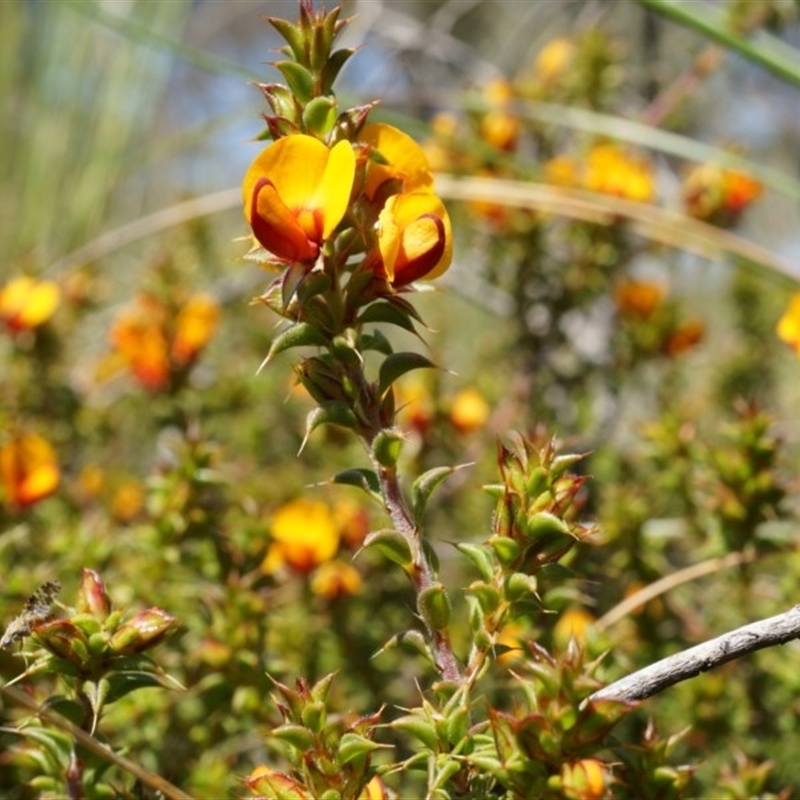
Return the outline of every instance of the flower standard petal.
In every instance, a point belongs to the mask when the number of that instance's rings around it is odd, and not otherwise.
[[[418,143],[408,135],[393,126],[381,123],[365,125],[359,133],[359,139],[375,149],[387,163],[370,161],[364,190],[368,198],[373,199],[381,186],[387,181],[396,180],[400,181],[403,192],[432,192],[434,183],[426,155]]]
[[[323,219],[322,238],[327,239],[345,215],[350,201],[350,197],[355,176],[355,169],[356,161],[352,146],[348,141],[339,141],[330,151],[315,198],[317,207],[323,209]]]

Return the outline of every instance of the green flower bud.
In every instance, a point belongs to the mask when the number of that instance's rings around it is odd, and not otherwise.
[[[315,733],[320,733],[324,727],[327,719],[327,710],[323,702],[311,702],[302,709],[301,715],[301,719],[304,725],[311,731]]]
[[[425,624],[433,630],[439,631],[446,629],[449,623],[451,608],[449,598],[443,585],[438,583],[423,589],[418,596],[417,609]]]
[[[171,633],[177,623],[177,618],[158,608],[150,608],[138,614],[133,618],[120,626],[111,638],[109,645],[112,650],[119,654],[128,655],[141,652],[154,646]]]
[[[505,591],[506,597],[509,601],[514,602],[529,600],[532,598],[538,599],[537,591],[538,587],[536,576],[529,575],[522,573],[516,572],[509,575],[505,582]]]
[[[494,536],[489,539],[489,543],[500,561],[505,567],[509,567],[519,558],[521,551],[521,547],[519,543],[510,537],[504,536]]]

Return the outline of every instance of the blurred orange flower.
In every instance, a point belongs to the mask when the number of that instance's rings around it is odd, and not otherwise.
[[[131,522],[140,512],[144,508],[145,496],[141,483],[133,479],[128,479],[118,486],[111,500],[111,513],[115,520],[125,523]]]
[[[776,333],[779,338],[795,351],[795,352],[800,357],[800,292],[793,295],[785,312],[777,323]]]
[[[338,502],[333,509],[333,515],[339,531],[342,545],[352,549],[359,548],[369,531],[369,519],[364,507],[357,501],[352,499]]]
[[[600,800],[606,796],[606,790],[608,774],[605,764],[597,759],[587,758],[576,761],[564,763],[561,770],[561,787],[564,797],[570,800]]]
[[[368,783],[364,788],[359,796],[358,800],[390,800],[390,795],[387,788],[380,778],[376,774]]]
[[[54,449],[46,439],[36,433],[23,433],[15,436],[0,448],[0,478],[5,496],[11,505],[17,507],[27,507],[51,495],[59,485],[60,473]]]
[[[12,280],[0,289],[0,318],[11,332],[18,332],[35,328],[50,319],[58,306],[60,298],[60,288],[52,281],[38,281],[25,275]]]
[[[454,157],[451,141],[458,135],[459,121],[457,116],[448,112],[439,112],[430,121],[431,132],[433,138],[426,141],[423,147],[429,169],[433,171],[446,171],[452,168]]]
[[[515,96],[512,86],[505,79],[498,79],[490,82],[484,89],[483,95],[490,108],[480,121],[480,130],[481,138],[488,144],[500,150],[509,151],[516,147],[522,128],[521,120],[506,109]]]
[[[562,186],[569,187],[578,185],[580,178],[578,166],[572,157],[565,155],[559,155],[549,160],[543,165],[544,171],[544,179],[548,182],[558,186]]]
[[[120,314],[110,332],[110,339],[117,352],[140,382],[149,389],[158,390],[167,384],[169,376],[169,355],[165,331],[167,314],[165,306],[154,296],[143,293],[136,298],[135,302]]]
[[[533,66],[535,77],[545,84],[550,84],[560,79],[573,61],[577,50],[574,42],[564,37],[559,37],[550,41],[541,49],[536,58]]]
[[[428,387],[422,380],[411,378],[397,383],[394,388],[396,395],[396,404],[399,419],[407,426],[420,433],[424,434],[428,429],[433,421],[435,414],[434,402]]]
[[[644,318],[650,317],[657,307],[662,304],[666,296],[666,291],[664,287],[656,283],[639,281],[623,281],[616,286],[614,292],[614,299],[618,310],[624,314]]]
[[[475,388],[467,388],[457,393],[451,402],[449,418],[454,427],[462,433],[467,433],[483,427],[489,419],[490,407],[482,395]]]
[[[349,141],[341,141],[330,148],[314,137],[298,134],[284,137],[265,148],[255,159],[245,174],[242,189],[245,216],[252,228],[255,237],[265,249],[282,261],[314,263],[321,244],[329,238],[347,211],[355,174],[355,155]]]
[[[651,202],[655,195],[655,183],[652,167],[649,161],[629,154],[612,144],[605,143],[593,146],[582,163],[577,162],[573,157],[565,155],[556,156],[544,165],[544,173],[546,180],[556,185],[580,187],[592,191],[640,202]]]
[[[192,361],[208,342],[216,328],[220,314],[218,302],[208,294],[198,293],[190,297],[179,313],[176,321],[175,334],[172,342],[171,353],[174,362],[182,367]]]
[[[685,178],[682,191],[685,209],[690,216],[722,226],[728,226],[734,224],[748,206],[762,195],[763,187],[759,182],[744,173],[725,169],[709,164],[701,164],[692,169]]]
[[[311,589],[314,594],[329,599],[335,599],[340,597],[358,595],[362,587],[362,581],[360,573],[351,565],[338,560],[334,560],[321,565],[314,571],[310,584]]]
[[[641,202],[649,202],[655,197],[655,184],[651,164],[647,160],[635,157],[610,144],[601,144],[593,147],[587,157],[582,183],[585,189]]]
[[[572,638],[581,644],[585,642],[595,618],[588,610],[577,606],[566,609],[560,616],[553,629],[553,639],[560,647],[565,647]]]
[[[140,294],[133,304],[124,310],[111,329],[110,338],[115,350],[140,382],[149,389],[158,390],[167,386],[172,372],[190,365],[213,335],[219,316],[219,311],[216,301],[208,295],[199,293],[192,296],[178,313],[173,336],[169,309],[157,298],[148,294]]]
[[[272,541],[262,564],[263,570],[271,575],[286,566],[305,575],[321,564],[331,561],[339,548],[340,536],[336,521],[330,509],[324,502],[303,498],[299,498],[283,505],[275,512],[272,522],[271,531]]]
[[[496,659],[499,664],[511,666],[525,657],[525,652],[523,646],[526,636],[525,630],[518,622],[510,622],[501,629],[495,640],[495,644],[503,646],[505,649],[498,655]]]
[[[704,339],[706,327],[702,321],[697,319],[689,319],[680,323],[667,339],[664,347],[666,354],[670,357],[676,357],[691,349],[698,344]]]

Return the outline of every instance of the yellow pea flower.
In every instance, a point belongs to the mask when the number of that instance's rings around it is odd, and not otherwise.
[[[483,396],[475,388],[466,388],[457,393],[451,404],[449,417],[452,424],[459,432],[466,433],[481,429],[489,419],[491,409]]]
[[[577,49],[574,42],[564,37],[560,37],[549,41],[539,52],[534,63],[534,72],[537,78],[544,84],[551,84],[562,78],[575,59]]]
[[[561,770],[561,788],[564,797],[570,800],[600,800],[607,795],[608,774],[606,766],[599,759],[585,758],[581,760],[563,763]]]
[[[272,542],[262,565],[265,572],[273,573],[285,566],[302,573],[308,573],[321,564],[329,562],[335,555],[339,547],[340,535],[336,521],[328,506],[320,501],[298,498],[280,507],[274,515],[271,528]]]
[[[374,776],[366,785],[359,796],[358,800],[389,800],[390,796],[388,789],[378,776]]]
[[[260,244],[280,260],[297,263],[316,261],[322,242],[329,238],[347,211],[355,174],[355,155],[349,141],[341,141],[331,148],[311,136],[298,134],[284,137],[265,148],[255,159],[245,174],[242,188],[245,216]]]
[[[800,293],[795,293],[791,299],[788,308],[778,322],[776,330],[777,336],[790,347],[794,350],[796,354],[800,355]]]
[[[199,293],[191,297],[179,312],[176,323],[175,334],[172,342],[171,351],[172,357],[176,364],[181,365],[188,364],[209,341],[216,327],[219,317],[219,305],[214,298],[207,294]]]
[[[0,449],[0,480],[6,497],[12,506],[23,507],[31,505],[47,497],[55,491],[60,481],[60,473],[54,449],[46,439],[36,433],[24,433],[15,436]]]
[[[583,180],[586,189],[639,202],[649,202],[655,197],[655,183],[651,164],[646,160],[626,153],[611,144],[600,144],[593,147],[587,157]]]
[[[26,276],[20,276],[7,283],[0,291],[0,318],[13,333],[31,329],[44,323],[54,314],[60,299],[60,289],[53,281],[39,281]]]
[[[218,304],[211,296],[200,293],[191,296],[186,303],[178,312],[173,327],[170,323],[171,310],[155,296],[142,294],[119,315],[110,332],[110,340],[121,360],[143,385],[152,390],[162,389],[168,385],[172,373],[191,364],[212,336],[219,318]]]
[[[395,286],[403,286],[420,279],[433,279],[443,274],[449,266],[452,259],[452,232],[449,217],[443,203],[436,195],[425,193],[396,194],[389,198],[379,216],[377,235],[383,270],[388,281]]]
[[[133,305],[125,309],[117,319],[110,332],[111,343],[138,380],[147,388],[155,390],[163,388],[168,382],[170,369],[169,360],[169,349],[164,330],[166,315],[166,310],[162,303],[153,296],[144,294],[138,297]]]
[[[359,572],[350,564],[335,560],[321,565],[314,573],[311,579],[310,586],[313,593],[319,596],[329,599],[334,599],[346,596],[353,596],[359,594],[362,588],[362,580]]]
[[[662,285],[651,282],[629,280],[619,283],[614,289],[614,299],[618,310],[624,315],[644,319],[649,318],[664,301],[666,296],[666,290]]]

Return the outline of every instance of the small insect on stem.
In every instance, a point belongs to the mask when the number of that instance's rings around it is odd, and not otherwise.
[[[52,606],[61,588],[61,584],[57,581],[48,581],[37,589],[27,600],[21,612],[8,625],[0,641],[0,649],[5,649],[15,642],[19,641],[30,635],[35,628],[50,619],[52,615]]]

